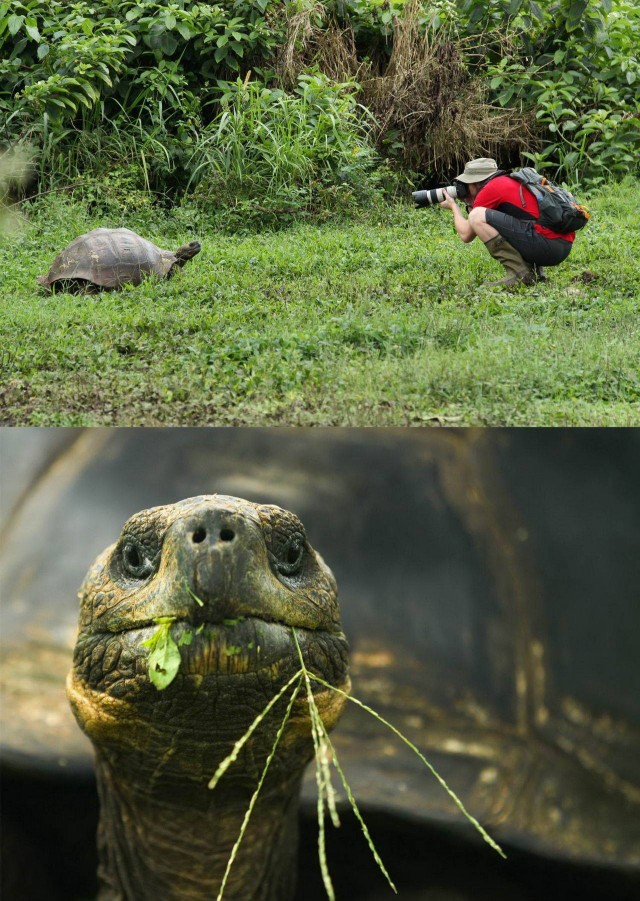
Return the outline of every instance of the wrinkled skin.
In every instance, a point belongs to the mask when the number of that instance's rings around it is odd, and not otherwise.
[[[117,543],[104,552],[91,567],[81,590],[80,629],[67,691],[78,722],[94,744],[101,809],[99,836],[101,900],[215,899],[230,854],[286,708],[290,691],[278,702],[213,791],[206,786],[217,766],[265,705],[301,666],[291,631],[294,626],[307,668],[334,685],[348,691],[348,648],[342,632],[334,576],[306,540],[303,527],[295,516],[275,506],[259,506],[239,499],[214,495],[195,498],[138,513],[127,522]],[[225,898],[286,900],[293,894],[297,835],[297,803],[303,771],[313,754],[307,703],[301,691],[270,768],[225,889]],[[148,650],[140,644],[157,630],[156,617],[176,617],[171,633],[176,641],[186,629],[194,633],[192,643],[180,647],[181,663],[177,676],[167,688],[158,691],[148,677]],[[314,686],[314,696],[328,729],[335,725],[345,701],[340,695]]]

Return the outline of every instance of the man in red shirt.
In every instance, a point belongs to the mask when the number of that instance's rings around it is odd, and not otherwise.
[[[466,220],[454,199],[448,196],[439,205],[453,212],[455,229],[464,243],[470,243],[477,236],[483,241],[488,252],[503,265],[508,275],[499,281],[486,283],[487,286],[512,286],[522,284],[530,285],[547,279],[541,266],[559,265],[569,255],[576,233],[559,234],[537,223],[539,212],[537,199],[528,188],[500,171],[494,159],[481,158],[470,161],[456,181],[466,183],[469,193],[464,202],[470,211]]]

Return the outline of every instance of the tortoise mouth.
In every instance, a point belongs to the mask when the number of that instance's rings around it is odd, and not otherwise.
[[[200,621],[197,625],[188,619],[177,619],[170,625],[170,634],[180,650],[182,660],[180,670],[184,675],[241,674],[270,668],[287,658],[295,667],[299,662],[290,626],[284,623],[253,617],[239,617],[218,622]],[[139,645],[156,633],[159,625],[152,623],[141,628],[127,629],[125,634]]]
[[[242,630],[248,628],[248,624],[260,623],[266,626],[276,626],[288,630],[290,637],[293,626],[289,623],[269,617],[249,615],[240,615],[214,619],[205,615],[197,617],[186,615],[162,616],[133,623],[129,623],[121,629],[113,630],[102,630],[102,635],[118,635],[122,636],[132,633],[145,634],[142,640],[152,636],[161,623],[170,623],[172,630],[176,628],[176,635],[181,635],[187,632],[198,635],[216,630],[226,632],[237,629]],[[321,631],[306,627],[304,631]]]
[[[174,691],[177,686],[199,688],[204,680],[253,675],[273,683],[290,678],[301,666],[290,625],[248,616],[216,622],[201,621],[197,624],[188,618],[176,618],[169,627],[169,632],[180,653],[180,663],[177,676],[168,689]],[[148,672],[150,649],[142,644],[156,634],[160,624],[147,622],[128,627],[119,632],[92,633],[80,638],[76,647],[75,667],[78,674],[88,685],[111,694],[120,694],[132,688],[151,684]],[[306,666],[335,685],[343,682],[348,666],[348,647],[344,635],[340,633],[294,627]]]

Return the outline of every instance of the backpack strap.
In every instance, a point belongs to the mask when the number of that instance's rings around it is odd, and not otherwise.
[[[523,210],[526,210],[526,205],[524,195],[524,186],[530,187],[531,181],[529,174],[530,170],[524,169],[519,170],[514,170],[509,173],[509,176],[519,184],[519,189],[521,205]]]

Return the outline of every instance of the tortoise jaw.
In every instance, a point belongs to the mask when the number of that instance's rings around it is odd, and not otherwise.
[[[270,622],[258,617],[239,617],[221,622],[204,621],[196,625],[191,618],[175,618],[167,624],[171,643],[176,646],[180,655],[179,667],[167,690],[171,693],[191,687],[196,689],[204,679],[213,680],[223,677],[253,674],[274,683],[290,678],[300,666],[291,626],[280,622]],[[163,624],[145,622],[116,632],[88,632],[78,640],[74,664],[77,675],[91,689],[114,696],[130,697],[140,691],[155,690],[150,680],[149,666],[152,650],[147,643]],[[338,685],[344,680],[347,666],[347,645],[343,633],[296,628],[296,635],[305,659],[314,671]]]
[[[196,628],[188,622],[177,622],[172,628],[172,634],[181,651],[181,663],[180,672],[187,676],[204,677],[214,675],[239,675],[287,665],[292,660],[293,640],[289,626],[256,618],[237,617],[219,623],[201,622]]]
[[[175,619],[169,628],[171,639],[180,648],[181,660],[180,671],[183,675],[200,677],[222,674],[229,675],[255,672],[283,665],[283,661],[295,659],[294,644],[290,626],[284,623],[267,621],[256,617],[237,616],[219,621],[211,621],[200,617],[196,623],[190,618]],[[156,633],[159,624],[153,623],[140,628],[127,629],[122,635],[127,635],[127,645],[131,638],[139,647]]]

